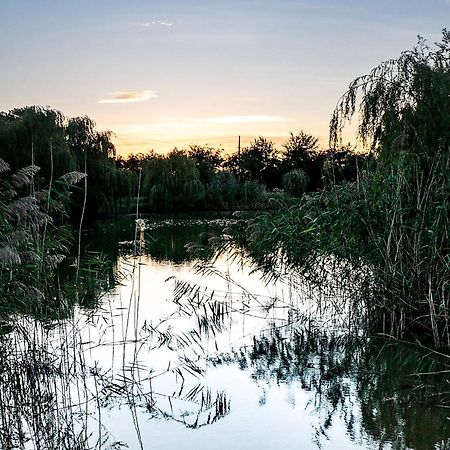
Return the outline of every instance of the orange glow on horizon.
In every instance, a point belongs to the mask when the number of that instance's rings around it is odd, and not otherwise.
[[[236,152],[238,144],[238,137],[241,136],[241,148],[249,146],[253,140],[261,136],[273,142],[278,150],[282,150],[291,132],[295,134],[301,131],[311,134],[319,139],[319,147],[323,149],[328,148],[328,122],[319,125],[306,120],[295,120],[278,116],[259,114],[243,115],[215,116],[200,118],[165,119],[161,121],[144,123],[139,121],[128,123],[119,123],[110,127],[114,133],[113,141],[116,147],[118,155],[125,157],[132,153],[146,153],[153,150],[158,153],[164,154],[176,148],[186,148],[190,145],[208,145],[215,148],[223,149],[226,154]],[[344,131],[343,142],[355,142],[355,135],[356,127],[352,124]]]
[[[226,154],[232,153],[236,151],[238,146],[238,135],[235,136],[221,136],[206,138],[174,139],[164,141],[150,140],[146,140],[142,138],[129,136],[125,138],[118,136],[113,139],[115,145],[117,150],[117,154],[125,157],[132,153],[146,153],[152,150],[158,153],[166,154],[175,148],[186,148],[190,145],[207,145],[219,149],[223,149]],[[273,144],[280,150],[290,134],[288,133],[284,136],[262,136],[275,143]],[[244,136],[241,135],[241,148],[249,146],[253,140],[262,135]]]
[[[280,151],[289,137],[290,132],[297,133],[301,130],[319,138],[319,146],[325,149],[328,145],[328,123],[323,126],[301,126],[292,120],[283,120],[267,116],[243,116],[241,122],[232,116],[202,120],[177,121],[153,124],[125,124],[111,127],[115,135],[113,139],[118,155],[125,157],[132,153],[146,153],[152,150],[158,153],[167,153],[175,148],[185,148],[191,145],[208,145],[215,148],[221,148],[227,153],[232,153],[237,150],[239,136],[241,136],[241,148],[249,146],[253,140],[261,136],[273,142]],[[255,118],[256,122],[251,121]]]

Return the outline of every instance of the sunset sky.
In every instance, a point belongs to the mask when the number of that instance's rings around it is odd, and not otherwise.
[[[0,109],[4,110],[27,105],[46,105],[60,110],[67,116],[87,115],[96,121],[99,128],[113,130],[119,154],[151,150],[164,151],[194,143],[221,146],[228,150],[236,148],[238,134],[242,136],[244,145],[259,134],[280,143],[291,132],[302,130],[321,137],[324,146],[327,140],[328,122],[334,106],[350,81],[384,60],[398,56],[401,51],[414,47],[418,33],[432,42],[440,39],[441,29],[450,25],[450,0],[353,0],[349,1],[243,0],[146,0],[117,1],[113,0],[0,0]]]

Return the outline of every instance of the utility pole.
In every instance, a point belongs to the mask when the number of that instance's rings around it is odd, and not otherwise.
[[[238,136],[238,177],[239,181],[241,177],[241,138],[242,137]]]

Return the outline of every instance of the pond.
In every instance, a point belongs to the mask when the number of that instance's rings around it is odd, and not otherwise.
[[[133,217],[103,221],[83,237],[85,249],[102,253],[109,263],[104,267],[119,283],[101,293],[97,303],[88,307],[81,302],[68,318],[43,323],[28,315],[17,315],[1,334],[0,397],[1,443],[3,449],[86,449],[286,449],[450,449],[450,390],[445,375],[446,360],[421,348],[362,334],[345,306],[345,289],[308,287],[293,273],[279,280],[263,279],[260,272],[242,257],[238,248],[213,260],[199,264],[186,244],[204,243],[235,221],[232,217],[198,217],[146,218],[136,234]]]

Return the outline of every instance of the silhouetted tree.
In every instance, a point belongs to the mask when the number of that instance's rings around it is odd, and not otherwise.
[[[75,156],[67,144],[65,127],[66,119],[59,111],[36,106],[31,106],[0,113],[0,155],[10,166],[12,171],[16,171],[25,166],[32,164],[39,166],[40,170],[32,183],[38,190],[42,180],[43,185],[47,184],[52,175],[55,178],[78,168]]]
[[[300,168],[304,170],[307,165],[313,160],[319,149],[318,144],[318,138],[301,131],[296,136],[291,132],[289,138],[283,146],[285,149],[283,153],[283,164],[285,168],[292,169],[296,169]]]
[[[86,204],[86,211],[88,215],[94,216],[102,212],[112,212],[114,208],[113,188],[116,168],[114,158],[116,153],[114,145],[111,140],[112,133],[107,131],[101,132],[97,131],[95,127],[95,122],[86,116],[84,117],[78,117],[69,119],[67,127],[67,141],[70,148],[76,156],[78,161],[78,166],[82,172],[88,174],[82,192],[78,191],[75,196],[75,209],[80,210],[84,201],[84,190],[87,189]]]
[[[354,182],[358,180],[360,171],[365,170],[369,162],[374,159],[367,153],[356,153],[355,149],[349,144],[346,145],[341,147],[330,149],[323,153],[322,157],[323,161],[322,169],[324,180],[327,185],[331,185],[340,184],[346,182]]]
[[[306,190],[314,190],[322,187],[322,170],[321,172],[322,160],[318,145],[318,138],[301,131],[295,135],[291,132],[289,138],[283,146],[285,149],[282,156],[282,171],[285,174],[293,170],[302,170],[307,176],[307,185],[303,188]]]
[[[209,184],[212,180],[213,176],[217,173],[223,162],[222,151],[208,146],[190,145],[187,151],[187,156],[193,160],[200,176],[200,181],[205,184]]]
[[[186,152],[175,149],[166,156],[157,156],[146,161],[143,165],[143,187],[142,192],[148,199],[148,207],[153,211],[163,211],[168,212],[188,210],[193,209],[196,205],[204,196],[204,187],[200,180],[199,173],[193,160],[187,157]]]
[[[270,190],[281,185],[280,162],[277,151],[273,142],[261,137],[259,137],[253,141],[249,147],[244,148],[239,156],[237,156],[238,160],[239,174],[245,179],[262,181]]]
[[[150,150],[149,152],[145,153],[139,153],[135,154],[131,153],[126,159],[120,156],[116,157],[117,167],[130,170],[136,173],[140,173],[139,172],[145,162],[152,159],[156,157],[154,150]]]

